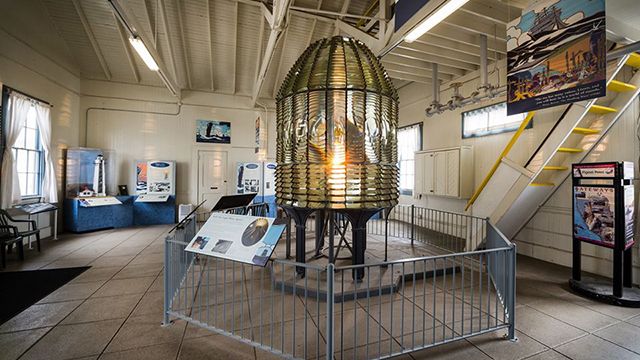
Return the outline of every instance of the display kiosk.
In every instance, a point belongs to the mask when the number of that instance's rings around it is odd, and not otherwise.
[[[632,288],[632,247],[634,243],[634,187],[632,182],[634,175],[634,164],[630,162],[603,162],[599,163],[576,164],[572,165],[573,185],[573,270],[569,286],[577,292],[604,302],[631,307],[640,307],[640,289]],[[582,242],[609,248],[613,251],[613,278],[611,283],[582,278],[581,269]]]

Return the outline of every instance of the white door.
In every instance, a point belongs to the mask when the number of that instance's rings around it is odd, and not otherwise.
[[[423,176],[422,193],[429,195],[433,195],[434,193],[435,165],[435,161],[434,163],[435,156],[434,152],[425,154],[423,166],[424,166],[423,172]]]
[[[446,179],[447,185],[446,194],[447,196],[458,197],[459,195],[459,183],[460,163],[460,159],[459,150],[451,150],[446,152],[446,163],[447,174]]]
[[[424,194],[424,167],[425,157],[428,155],[424,153],[415,153],[414,162],[414,185],[413,194],[414,198],[418,198],[420,194]]]
[[[434,191],[436,195],[446,195],[447,181],[447,159],[446,152],[436,152],[435,155],[435,187]]]
[[[213,207],[223,195],[226,195],[227,171],[227,152],[219,151],[200,150],[198,153],[198,195],[199,203],[206,199],[203,210],[211,210]]]

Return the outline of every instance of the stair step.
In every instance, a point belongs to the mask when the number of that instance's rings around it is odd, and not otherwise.
[[[637,87],[631,84],[616,80],[613,80],[608,84],[607,89],[616,92],[620,92],[633,91],[637,89]]]
[[[561,171],[568,170],[568,167],[564,166],[547,166],[543,167],[543,170],[554,171]]]
[[[555,184],[550,182],[534,182],[530,183],[530,186],[539,187],[551,187],[555,186]]]
[[[589,112],[594,113],[601,114],[605,114],[610,113],[617,112],[617,110],[613,108],[605,106],[599,105],[593,105],[589,108]]]
[[[575,127],[572,132],[575,134],[588,135],[599,134],[600,132],[600,130],[585,128]]]
[[[627,61],[626,60],[626,65],[631,66],[636,68],[640,68],[640,54],[636,53],[631,53]]]
[[[583,152],[583,149],[575,148],[559,147],[561,148],[558,148],[557,152],[568,153],[578,153]]]

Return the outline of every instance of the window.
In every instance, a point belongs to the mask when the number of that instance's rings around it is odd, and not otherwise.
[[[509,116],[507,116],[506,102],[504,102],[473,110],[462,113],[462,138],[479,137],[517,130],[521,123],[526,118],[526,113]],[[533,125],[532,120],[526,127],[530,129]]]
[[[422,123],[403,127],[398,129],[398,155],[400,175],[400,194],[405,195],[412,195],[414,186],[415,164],[414,160],[416,151],[420,151],[422,147]]]
[[[31,107],[28,112],[27,116],[27,120],[21,132],[15,145],[12,149],[16,163],[21,195],[23,198],[40,197],[41,193],[44,163],[44,156],[42,147],[40,141],[39,130],[37,124],[35,107]]]

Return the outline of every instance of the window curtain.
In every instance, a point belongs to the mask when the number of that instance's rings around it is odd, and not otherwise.
[[[57,189],[57,185],[55,173],[55,167],[51,147],[51,126],[50,107],[39,103],[35,104],[36,115],[36,119],[39,131],[41,145],[44,153],[44,173],[42,181],[41,197],[43,202],[58,203]]]
[[[12,149],[16,142],[26,122],[28,112],[32,104],[31,100],[27,97],[17,93],[10,93],[8,101],[6,132],[6,146],[4,151],[1,169],[2,177],[0,187],[1,205],[4,210],[21,201],[21,194],[19,186],[19,181],[17,173],[17,166]]]

